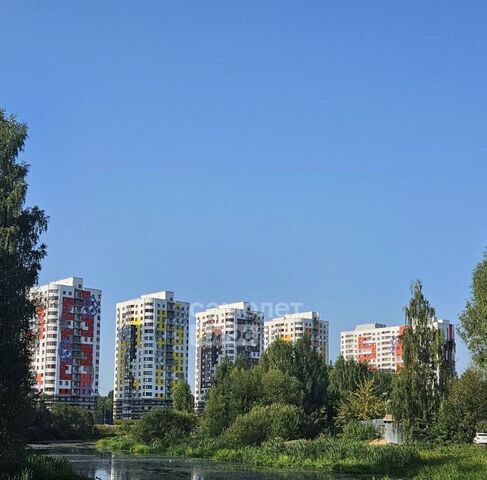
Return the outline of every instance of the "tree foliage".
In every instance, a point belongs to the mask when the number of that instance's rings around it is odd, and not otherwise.
[[[294,377],[277,369],[271,369],[261,375],[261,389],[262,395],[259,403],[266,405],[269,405],[275,403],[301,405],[303,396],[300,382]]]
[[[460,320],[461,324],[459,330],[460,335],[471,352],[473,360],[480,367],[487,371],[487,250],[485,250],[483,260],[473,270],[471,289],[472,292],[471,297],[467,302],[464,310],[460,316]]]
[[[0,110],[0,333],[0,443],[2,451],[0,466],[5,469],[15,468],[23,454],[23,439],[22,434],[25,430],[26,412],[31,401],[30,348],[31,336],[29,332],[29,323],[34,313],[34,304],[28,300],[29,289],[37,282],[40,263],[45,254],[45,246],[39,243],[40,236],[47,228],[47,219],[43,211],[36,207],[26,208],[25,203],[28,185],[26,179],[28,168],[27,163],[17,161],[18,154],[22,152],[27,135],[27,125],[17,122],[14,117],[6,117],[4,110]]]
[[[351,421],[365,421],[383,417],[386,412],[386,402],[383,396],[377,391],[377,387],[373,378],[362,382],[355,391],[350,391],[341,403],[339,408],[338,417],[338,421],[341,425],[345,425]]]
[[[271,405],[253,407],[251,411],[246,414],[238,416],[235,421],[225,432],[223,436],[224,440],[233,446],[238,446],[257,445],[269,440],[276,438],[287,440],[299,438],[301,431],[303,412],[300,408],[294,405],[290,405],[275,403]]]
[[[336,361],[330,371],[330,389],[336,397],[341,398],[354,391],[367,380],[371,378],[372,373],[366,364],[357,362],[352,359],[346,361],[342,355]]]
[[[95,433],[93,414],[83,407],[57,404],[51,409],[50,416],[50,432],[55,439],[63,439],[67,440],[80,439],[85,439],[91,437]]]
[[[256,368],[250,368],[243,362],[237,362],[233,365],[229,360],[224,360],[217,368],[214,381],[207,395],[203,419],[203,429],[207,435],[214,437],[219,435],[234,422],[238,415],[244,414],[251,410],[252,407],[257,404],[261,397],[261,380],[260,370]]]
[[[105,396],[97,396],[96,401],[96,406],[94,414],[94,419],[95,423],[99,424],[103,424],[105,423],[109,424],[113,423],[113,391],[111,391]]]
[[[155,445],[161,448],[166,448],[170,445],[176,444],[186,439],[195,429],[197,422],[196,414],[173,410],[168,408],[158,408],[150,411],[132,426],[131,431],[132,436],[138,441],[150,445]]]
[[[207,395],[202,427],[206,434],[213,437],[220,435],[232,425],[238,417],[250,412],[254,407],[277,404],[295,406],[304,410],[302,431],[305,436],[316,436],[329,421],[328,410],[328,371],[325,359],[322,355],[314,351],[307,336],[293,344],[278,340],[271,345],[262,356],[258,366],[250,368],[243,362],[237,361],[234,365],[224,360],[216,372],[213,384]]]
[[[433,433],[435,438],[443,443],[451,442],[456,443],[466,442],[470,443],[483,422],[487,421],[487,380],[483,374],[477,370],[472,369],[468,369],[458,378],[453,380],[450,387],[447,398],[443,401],[437,418],[434,425]]]
[[[329,411],[330,400],[328,388],[329,386],[328,367],[324,356],[313,350],[309,337],[304,337],[293,343],[277,340],[273,342],[262,356],[258,367],[264,371],[276,369],[296,379],[300,384],[301,405],[309,420],[307,432],[308,436],[315,436],[330,422]]]
[[[173,389],[173,405],[174,409],[188,413],[192,413],[194,409],[194,397],[191,391],[189,384],[184,380],[180,380],[175,382]]]
[[[448,383],[452,376],[450,369],[445,358],[446,343],[442,334],[438,329],[432,328],[431,321],[435,314],[435,311],[423,294],[422,282],[418,280],[412,285],[412,297],[409,303],[405,308],[406,322],[406,328],[402,336],[403,354],[403,367],[394,378],[392,400],[392,410],[397,425],[407,441],[412,441],[428,438],[435,416],[446,393]]]

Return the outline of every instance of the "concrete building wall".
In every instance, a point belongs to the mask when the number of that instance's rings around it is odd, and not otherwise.
[[[263,313],[252,310],[250,302],[235,302],[237,303],[225,304],[196,314],[196,342],[195,365],[195,393],[196,407],[201,410],[204,405],[205,396],[211,385],[217,366],[226,358],[233,362],[239,357],[246,359],[249,364],[257,364],[263,349]]]
[[[33,348],[32,363],[36,389],[44,395],[48,404],[61,403],[83,406],[90,409],[95,408],[95,400],[98,393],[100,348],[101,300],[101,290],[83,287],[83,279],[79,277],[71,277],[31,289],[30,296],[37,304],[36,314],[30,323],[35,336],[35,343]]]
[[[178,380],[187,381],[188,373],[189,327],[189,303],[174,300],[174,292],[164,291],[145,295],[135,299],[117,303],[116,312],[115,362],[114,381],[114,419],[135,419],[154,407],[172,405],[172,394],[174,382]]]
[[[406,327],[403,325],[389,327],[383,324],[373,323],[375,324],[367,324],[357,325],[355,330],[341,332],[340,347],[340,354],[347,360],[352,359],[358,362],[366,363],[373,369],[395,372],[403,366],[403,352],[401,338]],[[447,342],[447,348],[445,353],[452,368],[455,369],[455,338],[453,325],[447,320],[439,319],[435,317],[431,320],[431,327],[439,329],[443,333],[444,337]]]
[[[307,312],[293,313],[264,322],[264,349],[267,349],[269,345],[277,339],[293,342],[305,336],[308,336],[314,349],[325,356],[327,364],[329,360],[329,344],[328,321],[320,319],[320,314],[317,312],[309,311]]]

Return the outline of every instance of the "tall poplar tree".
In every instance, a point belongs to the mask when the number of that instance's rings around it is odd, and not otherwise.
[[[452,375],[445,356],[447,346],[443,334],[437,329],[432,327],[432,321],[435,311],[423,294],[422,282],[418,280],[412,286],[412,297],[409,303],[405,308],[406,328],[402,336],[403,358],[404,366],[394,378],[391,407],[396,424],[406,441],[413,441],[427,438],[441,402],[445,396],[448,383]]]
[[[472,354],[472,358],[477,366],[487,372],[487,251],[485,251],[483,260],[474,268],[471,287],[472,294],[466,305],[464,310],[460,316],[461,325],[459,331],[461,338],[464,340]]]
[[[4,110],[0,108],[0,467],[2,471],[14,469],[20,461],[24,451],[22,433],[24,420],[31,396],[32,381],[29,369],[30,365],[30,342],[29,323],[34,311],[34,305],[28,299],[29,289],[37,282],[40,263],[45,254],[45,246],[39,243],[39,238],[47,226],[47,219],[43,211],[36,207],[26,208],[25,203],[28,186],[26,180],[29,165],[16,159],[23,149],[27,134],[27,125],[17,122],[14,116],[6,116]]]

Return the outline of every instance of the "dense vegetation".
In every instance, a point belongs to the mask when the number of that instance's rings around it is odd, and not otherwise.
[[[42,400],[38,400],[34,406],[28,428],[25,430],[25,438],[29,441],[52,440],[77,440],[93,438],[97,434],[94,423],[94,415],[84,408],[80,407],[64,405],[55,405],[49,410]]]
[[[478,368],[487,371],[487,249],[482,260],[478,263],[473,272],[471,285],[472,297],[468,300],[464,310],[460,316],[460,327],[459,332],[471,352],[473,360]]]
[[[400,430],[407,441],[431,439],[432,427],[441,404],[445,398],[453,373],[447,362],[446,355],[447,344],[441,331],[431,327],[431,320],[435,315],[435,311],[424,296],[421,281],[416,281],[412,288],[412,297],[408,305],[405,309],[406,317],[406,328],[402,337],[403,359],[403,368],[394,376],[391,411]]]
[[[25,450],[25,442],[33,430],[39,407],[32,392],[32,377],[30,371],[30,350],[32,338],[30,322],[36,307],[28,298],[29,291],[37,281],[41,261],[46,252],[45,247],[40,241],[40,236],[47,228],[47,216],[37,207],[26,208],[27,182],[28,165],[16,159],[22,151],[27,137],[27,127],[0,109],[0,332],[0,443],[0,478],[5,479],[11,478],[20,480],[77,479],[70,465],[65,462],[27,454]],[[59,420],[66,416],[62,415],[53,414],[52,419]],[[55,425],[55,429],[60,433],[65,425]]]
[[[161,409],[150,412],[139,421],[126,423],[119,427],[119,435],[99,441],[98,446],[103,449],[126,450],[136,453],[162,453],[232,461],[260,467],[311,468],[332,472],[367,473],[382,475],[405,475],[417,478],[483,478],[487,473],[487,463],[480,446],[458,444],[471,443],[475,432],[487,425],[487,381],[481,369],[469,369],[456,379],[446,361],[447,344],[441,333],[428,325],[435,312],[424,296],[421,282],[414,282],[412,289],[412,297],[406,309],[406,328],[403,336],[404,366],[397,375],[369,370],[365,365],[339,358],[333,366],[327,366],[322,356],[314,351],[307,337],[293,344],[279,340],[275,341],[262,356],[258,365],[250,368],[241,357],[234,364],[224,359],[217,369],[203,415],[199,418],[192,413],[189,386],[180,383],[175,409]],[[370,420],[381,417],[392,412],[407,443],[403,446],[370,444],[380,436]]]

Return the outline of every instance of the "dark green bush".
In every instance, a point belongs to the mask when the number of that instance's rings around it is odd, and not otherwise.
[[[298,438],[301,432],[302,420],[304,413],[300,408],[293,405],[277,404],[255,407],[247,414],[238,416],[234,423],[225,431],[223,437],[231,446],[258,445],[265,441],[278,437],[286,440]]]
[[[23,466],[19,473],[9,476],[0,474],[0,480],[85,480],[83,477],[75,473],[70,463],[65,459],[58,459],[42,455],[27,455]]]
[[[59,405],[54,405],[50,413],[50,429],[55,439],[66,439],[68,440],[89,438],[95,434],[94,422],[92,413],[81,407],[66,405]]]
[[[190,434],[194,431],[197,421],[196,415],[189,413],[166,408],[161,408],[150,411],[146,414],[130,428],[130,435],[137,441],[152,446],[156,446],[161,449],[181,442],[188,438]]]

